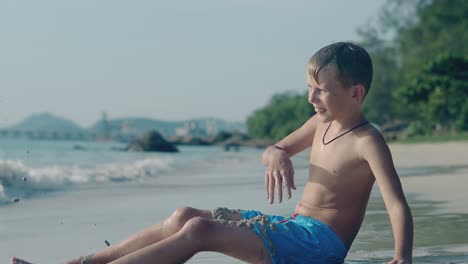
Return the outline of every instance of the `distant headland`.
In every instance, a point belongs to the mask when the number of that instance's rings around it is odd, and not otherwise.
[[[123,118],[109,119],[107,113],[102,113],[100,120],[90,127],[86,128],[80,126],[71,120],[48,113],[40,113],[31,115],[20,122],[10,127],[0,128],[0,138],[45,140],[69,140],[92,141],[114,141],[129,142],[149,131],[156,131],[166,138],[170,138],[188,143],[194,139],[213,137],[222,132],[237,133],[245,133],[246,127],[245,122],[231,122],[216,118],[200,118],[181,121],[165,121],[139,117],[131,118]]]

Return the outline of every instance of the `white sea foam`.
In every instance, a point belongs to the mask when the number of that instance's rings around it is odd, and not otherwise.
[[[52,190],[59,190],[71,185],[78,184],[114,182],[123,182],[142,181],[149,178],[155,177],[170,170],[173,163],[173,159],[166,157],[153,157],[126,163],[116,163],[102,164],[91,167],[87,167],[59,165],[40,167],[29,167],[19,160],[0,160],[0,203],[9,203],[15,198],[20,198],[29,196],[39,192],[44,192]]]

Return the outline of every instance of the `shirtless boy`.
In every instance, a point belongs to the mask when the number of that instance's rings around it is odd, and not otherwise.
[[[266,167],[265,180],[266,193],[270,203],[274,202],[276,191],[278,202],[283,200],[283,190],[290,199],[291,190],[295,190],[293,165],[290,158],[310,146],[310,172],[302,197],[291,217],[264,215],[257,211],[243,211],[218,208],[211,210],[201,210],[187,207],[178,209],[165,220],[134,235],[125,241],[92,255],[67,262],[68,264],[93,263],[133,264],[158,263],[183,263],[200,251],[216,251],[250,263],[342,263],[361,226],[373,184],[377,181],[391,221],[395,243],[394,258],[387,263],[396,264],[412,263],[413,226],[411,213],[406,201],[399,178],[395,170],[390,151],[381,134],[369,124],[361,111],[362,103],[370,87],[372,78],[372,64],[368,53],[360,46],[347,42],[340,42],[321,48],[310,60],[307,67],[308,100],[317,112],[298,129],[274,145],[265,150],[262,159]],[[29,263],[13,257],[12,263]]]

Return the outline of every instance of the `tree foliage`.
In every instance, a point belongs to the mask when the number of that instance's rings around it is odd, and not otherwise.
[[[380,12],[376,22],[367,24],[359,29],[360,42],[369,52],[372,58],[374,67],[374,75],[371,89],[365,100],[363,111],[371,122],[382,124],[398,119],[411,122],[415,133],[429,134],[435,131],[468,131],[468,102],[467,81],[468,35],[465,31],[468,26],[468,1],[462,0],[387,0]],[[257,137],[279,139],[296,129],[314,113],[304,96],[284,93],[274,95],[267,106],[254,112],[248,119],[247,126],[250,134]]]
[[[255,112],[247,118],[247,127],[249,135],[259,138],[265,138],[280,139],[297,129],[309,118],[315,113],[313,107],[308,103],[306,94],[302,95],[294,94],[286,92],[286,93],[277,94],[273,95],[268,104],[264,107],[255,111]]]
[[[398,80],[398,71],[395,59],[395,51],[390,47],[385,46],[379,42],[374,48],[369,51],[373,62],[374,74],[371,89],[365,99],[363,107],[363,111],[371,122],[379,124],[382,124],[392,119],[393,114],[394,115],[392,95],[392,88],[399,85]]]
[[[389,0],[382,8],[379,18],[380,23],[368,25],[359,30],[363,45],[370,51],[374,66],[374,80],[371,92],[364,107],[364,111],[371,121],[381,124],[393,119],[402,119],[417,124],[420,133],[428,134],[435,128],[466,130],[466,125],[461,117],[454,122],[454,117],[449,116],[455,106],[462,116],[464,105],[447,105],[442,102],[451,104],[455,99],[446,98],[448,91],[455,93],[451,95],[462,101],[467,101],[468,97],[461,87],[466,87],[467,80],[458,78],[455,74],[442,73],[440,68],[447,67],[447,71],[455,71],[460,70],[460,63],[468,57],[468,34],[464,33],[464,29],[468,27],[468,1],[457,0],[449,1],[414,0]],[[426,99],[421,92],[422,87],[440,87],[429,91]],[[443,91],[444,100],[436,96]],[[412,92],[424,97],[411,96]],[[435,67],[439,67],[439,71],[431,72]]]
[[[467,105],[468,93],[468,59],[450,56],[448,57],[442,57],[426,65],[421,72],[415,75],[412,82],[401,87],[395,92],[402,101],[402,104],[413,105],[417,108],[418,120],[422,121],[421,128],[427,132],[435,130],[456,131],[467,129],[468,119]]]
[[[468,26],[468,1],[459,0],[445,1],[431,1],[430,4],[423,5],[417,12],[418,22],[414,25],[401,29],[400,33],[396,38],[400,52],[400,56],[402,60],[402,66],[413,71],[410,72],[416,72],[424,65],[440,55],[447,55],[463,57],[468,55],[468,34],[465,33]]]

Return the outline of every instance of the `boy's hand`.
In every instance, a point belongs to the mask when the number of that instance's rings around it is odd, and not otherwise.
[[[280,204],[282,202],[283,188],[284,187],[288,195],[288,199],[291,198],[291,189],[295,190],[296,188],[294,182],[294,171],[292,163],[286,152],[282,150],[276,149],[271,151],[269,156],[267,168],[265,174],[265,185],[267,197],[270,201],[270,205],[274,202],[274,198],[275,186],[278,192],[278,198]]]

